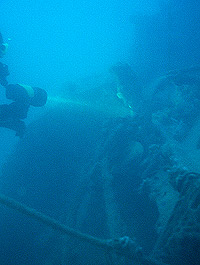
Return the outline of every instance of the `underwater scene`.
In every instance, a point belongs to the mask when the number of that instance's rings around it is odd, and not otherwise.
[[[200,265],[200,2],[184,0],[125,0],[71,0],[63,1],[59,0],[25,1],[4,0],[0,2],[1,13],[0,20],[0,131],[1,139],[0,152],[0,265]]]

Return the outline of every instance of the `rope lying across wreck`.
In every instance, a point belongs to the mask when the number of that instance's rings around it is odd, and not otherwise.
[[[115,253],[130,259],[136,264],[145,265],[159,265],[155,262],[143,256],[141,249],[136,245],[135,241],[126,236],[118,239],[101,239],[82,233],[60,223],[54,219],[39,212],[34,209],[27,206],[13,199],[2,194],[0,194],[0,203],[4,205],[28,216],[44,224],[45,225],[50,227],[57,231],[61,232],[63,234],[73,237],[78,238],[78,239],[89,243],[101,248],[105,250],[106,254],[110,254]]]

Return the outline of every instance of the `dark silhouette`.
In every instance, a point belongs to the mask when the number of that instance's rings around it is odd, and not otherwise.
[[[13,101],[11,104],[4,104],[0,105],[0,127],[4,127],[16,131],[16,136],[23,137],[25,130],[25,124],[22,120],[26,118],[30,106],[40,107],[45,105],[47,100],[47,94],[45,90],[37,87],[32,87],[27,85],[19,84],[8,84],[7,77],[9,75],[8,66],[0,62],[0,83],[6,90],[6,98]],[[5,55],[8,45],[4,42],[2,36],[0,32],[0,59]]]

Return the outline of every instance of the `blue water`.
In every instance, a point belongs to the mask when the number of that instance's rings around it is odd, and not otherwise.
[[[119,62],[128,63],[137,75],[140,82],[138,90],[144,87],[144,94],[148,95],[150,85],[158,76],[165,75],[168,71],[200,65],[200,3],[183,0],[157,0],[153,1],[143,0],[98,0],[45,0],[25,1],[5,0],[0,2],[0,29],[4,39],[9,45],[7,55],[0,60],[9,66],[10,75],[8,79],[9,83],[21,83],[44,88],[51,97],[63,96],[72,97],[69,91],[65,90],[66,84],[72,84],[79,80],[76,89],[77,95],[82,80],[90,80],[94,76],[93,83],[97,76],[107,76],[111,67]],[[104,107],[100,106],[95,110],[95,99],[99,98],[98,81],[96,81],[96,92],[93,88],[89,98],[93,110],[87,109],[75,107],[69,110],[58,106],[50,115],[45,109],[39,110],[31,108],[26,122],[29,126],[28,135],[21,142],[13,132],[1,127],[0,162],[2,169],[0,191],[57,219],[63,223],[68,222],[68,211],[74,214],[69,222],[72,228],[78,217],[84,222],[78,225],[84,232],[106,239],[109,233],[106,221],[105,203],[101,200],[104,192],[101,183],[94,177],[92,185],[88,177],[79,178],[84,175],[97,158],[105,139],[104,122],[108,120],[103,114]],[[0,265],[34,265],[47,263],[57,265],[63,249],[62,237],[39,223],[1,206],[0,211]],[[122,168],[115,181],[114,189],[117,194],[117,203],[122,207],[121,214],[130,228],[135,221],[137,228],[134,235],[148,254],[156,240],[157,235],[154,229],[148,232],[155,224],[158,217],[158,209],[146,195],[132,196],[132,191],[141,184],[141,179],[125,178],[128,173]],[[151,139],[144,130],[142,136],[137,131],[139,141],[143,136],[144,154],[149,144],[163,143],[161,138],[153,130]],[[90,254],[90,247],[86,246],[86,250],[83,257],[86,263],[81,263],[71,249],[70,264],[87,264]],[[113,84],[109,79],[102,89],[113,96]],[[122,154],[126,145],[116,139],[117,151]],[[1,104],[9,102],[5,98],[3,86],[0,95]],[[114,171],[122,161],[113,157]],[[82,209],[78,214],[74,211],[76,205]],[[125,133],[124,140],[132,137]],[[113,124],[122,122],[119,117]],[[142,220],[147,214],[150,220]],[[137,174],[137,166],[132,170]]]

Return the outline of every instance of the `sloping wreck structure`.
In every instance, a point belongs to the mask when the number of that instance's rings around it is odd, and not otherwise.
[[[50,98],[43,115],[28,126],[26,135],[19,142],[15,150],[3,167],[1,181],[1,193],[8,197],[1,196],[1,248],[0,252],[1,264],[46,264],[50,265],[79,264],[138,264],[142,265],[167,264],[200,264],[200,137],[199,139],[200,117],[198,111],[199,98],[196,94],[200,75],[199,69],[190,69],[186,70],[171,72],[158,80],[154,87],[151,100],[143,102],[143,111],[135,114],[135,109],[123,105],[114,93],[108,91],[105,84],[94,92],[85,92],[77,99]],[[163,98],[166,103],[166,93],[170,92],[169,88],[173,88],[166,105],[157,106]],[[11,210],[4,205],[16,209]]]

